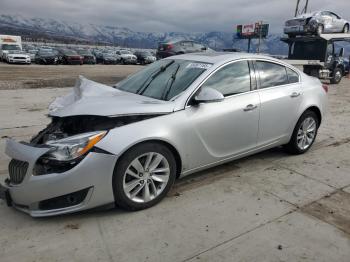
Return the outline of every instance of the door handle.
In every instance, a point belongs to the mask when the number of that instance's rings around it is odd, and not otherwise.
[[[294,92],[289,96],[292,98],[294,98],[300,96],[300,93],[296,92]]]
[[[248,105],[242,110],[247,111],[251,111],[257,108],[257,105],[250,104]]]

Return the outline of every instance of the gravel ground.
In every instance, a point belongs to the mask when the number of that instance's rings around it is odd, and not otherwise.
[[[38,65],[34,64],[28,65],[11,65],[3,63],[0,63],[0,90],[33,88],[61,87],[73,86],[78,75],[82,75],[92,80],[100,82],[109,85],[115,84],[126,76],[142,68],[142,66],[134,65],[54,65]]]

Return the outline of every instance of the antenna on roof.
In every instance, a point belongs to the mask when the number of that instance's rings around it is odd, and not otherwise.
[[[305,13],[307,13],[308,6],[309,0],[297,0],[297,2],[295,12],[295,17],[299,15],[301,15]]]

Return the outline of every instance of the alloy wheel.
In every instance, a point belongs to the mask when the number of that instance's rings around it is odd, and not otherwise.
[[[134,202],[141,203],[146,203],[156,198],[162,193],[167,184],[169,180],[170,174],[170,168],[169,164],[167,160],[162,154],[154,152],[148,152],[137,157],[132,161],[126,170],[123,177],[123,189],[125,194],[128,198]]]
[[[307,117],[302,123],[300,126],[298,130],[297,137],[297,144],[299,148],[299,149],[304,150],[310,147],[314,140],[316,135],[317,125],[316,120],[311,117]]]

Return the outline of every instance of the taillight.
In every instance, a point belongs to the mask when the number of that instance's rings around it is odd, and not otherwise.
[[[328,93],[328,85],[323,84],[322,86],[325,92]]]
[[[169,50],[173,48],[173,46],[174,45],[170,44],[168,45],[167,45],[166,49]]]

